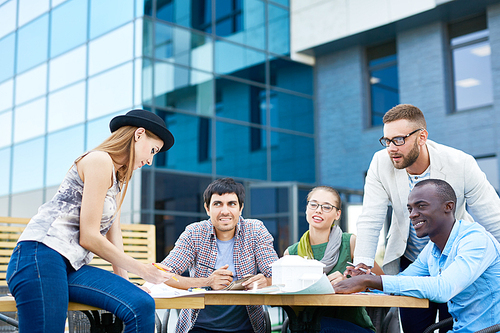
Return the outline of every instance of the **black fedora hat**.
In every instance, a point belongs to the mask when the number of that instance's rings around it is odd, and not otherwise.
[[[166,151],[172,147],[174,143],[174,138],[170,131],[167,128],[164,120],[152,112],[141,109],[135,109],[128,112],[124,115],[120,115],[115,117],[111,120],[109,126],[112,133],[123,126],[129,126],[142,127],[156,135],[162,140],[164,144],[160,152]]]

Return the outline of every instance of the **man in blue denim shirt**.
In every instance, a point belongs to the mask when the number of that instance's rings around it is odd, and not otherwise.
[[[449,311],[453,318],[453,332],[473,332],[500,323],[500,245],[496,239],[479,224],[454,219],[456,196],[450,185],[443,180],[429,179],[418,183],[410,194],[407,206],[410,213],[410,218],[418,237],[429,236],[431,240],[411,265],[397,276],[382,276],[360,275],[334,285],[335,293],[348,293],[361,291],[370,288],[380,289],[387,293],[424,298],[437,302],[447,302]],[[359,275],[361,264],[346,273],[353,275]]]

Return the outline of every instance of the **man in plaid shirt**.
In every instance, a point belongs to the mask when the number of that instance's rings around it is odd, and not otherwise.
[[[261,288],[272,285],[271,266],[278,258],[273,246],[273,238],[261,221],[241,218],[245,195],[244,187],[230,178],[222,178],[211,183],[204,192],[204,206],[210,219],[188,225],[177,241],[174,248],[162,263],[172,268],[172,272],[180,275],[188,269],[190,277],[178,276],[178,282],[171,279],[165,283],[177,288],[186,289],[193,287],[210,287],[215,290],[223,289],[234,279],[239,279],[250,274],[255,275],[242,284],[248,289]],[[262,306],[206,306],[205,309],[182,309],[177,323],[176,332],[238,332],[259,333],[264,332],[264,314]]]

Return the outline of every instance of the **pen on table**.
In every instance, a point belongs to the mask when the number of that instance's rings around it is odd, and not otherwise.
[[[361,271],[366,273],[367,271],[367,270],[361,267],[357,268],[357,269],[361,270]],[[356,267],[356,265],[354,265],[354,264],[350,262],[345,262],[349,265]],[[376,274],[372,272],[370,272],[370,274],[376,276]]]
[[[212,267],[207,265],[200,262],[198,262],[198,265],[208,268],[213,270],[217,270],[216,269]]]
[[[152,265],[161,270],[166,272],[171,273],[160,266],[155,263],[152,263]],[[172,276],[172,280],[173,279],[178,282],[180,281],[174,276]]]

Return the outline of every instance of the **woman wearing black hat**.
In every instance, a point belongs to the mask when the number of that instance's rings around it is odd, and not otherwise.
[[[68,172],[54,197],[39,208],[38,213],[32,218],[19,240],[12,254],[7,271],[7,280],[11,293],[16,298],[20,333],[47,332],[64,332],[68,302],[72,301],[90,305],[110,311],[124,321],[126,327],[124,332],[154,332],[154,300],[145,292],[128,281],[127,272],[131,272],[152,283],[161,283],[171,278],[174,274],[158,269],[154,265],[141,263],[124,253],[119,220],[121,206],[133,171],[146,164],[151,165],[155,153],[168,150],[174,144],[174,139],[161,118],[151,112],[143,110],[132,110],[126,114],[113,118],[110,123],[111,135],[101,145],[79,157]],[[87,265],[95,254],[112,263],[115,274]]]

